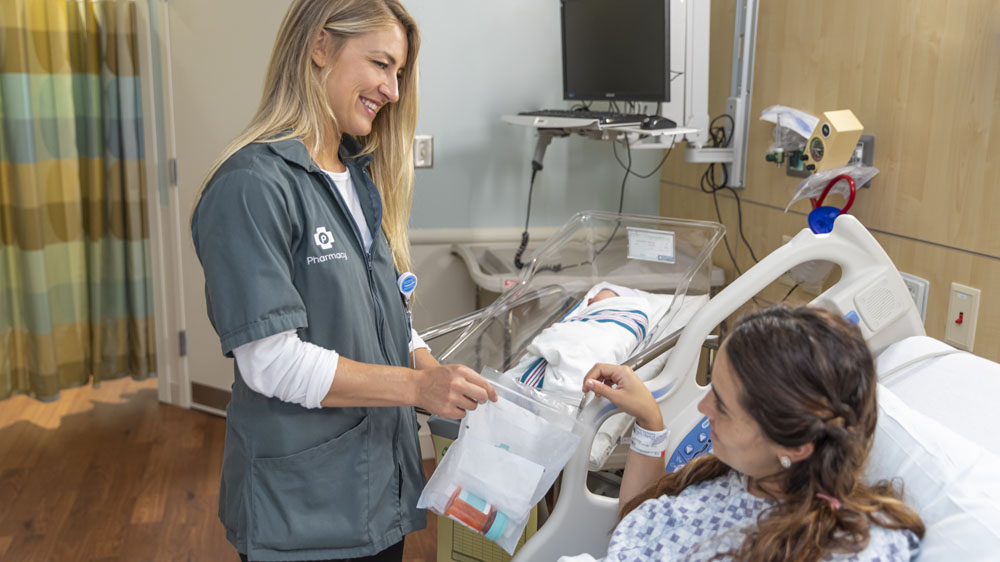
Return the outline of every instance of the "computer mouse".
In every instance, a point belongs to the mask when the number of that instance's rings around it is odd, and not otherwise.
[[[661,129],[676,128],[676,124],[671,120],[665,117],[657,115],[649,115],[640,124],[640,129]]]

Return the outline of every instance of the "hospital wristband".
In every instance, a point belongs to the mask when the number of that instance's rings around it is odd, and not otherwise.
[[[645,456],[660,458],[664,458],[670,430],[666,429],[659,431],[649,431],[634,423],[630,443],[630,449]]]

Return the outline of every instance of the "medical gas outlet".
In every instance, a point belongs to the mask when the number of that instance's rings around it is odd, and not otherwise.
[[[862,124],[850,110],[825,111],[808,139],[802,158],[806,168],[812,172],[816,172],[843,167],[851,158],[856,148],[863,129]]]
[[[981,290],[956,283],[952,283],[950,292],[948,312],[946,324],[944,341],[957,348],[967,351],[973,351]]]

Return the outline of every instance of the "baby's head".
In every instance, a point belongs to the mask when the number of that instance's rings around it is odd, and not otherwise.
[[[601,301],[619,296],[616,292],[610,289],[602,289],[591,298],[587,302],[588,306]]]

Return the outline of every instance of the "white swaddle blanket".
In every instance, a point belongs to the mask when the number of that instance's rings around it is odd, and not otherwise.
[[[672,297],[652,294],[607,283],[600,283],[589,290],[577,306],[562,319],[541,331],[526,348],[527,354],[506,374],[522,383],[539,388],[568,403],[576,405],[582,395],[583,376],[597,363],[623,363],[634,352],[669,306]],[[587,301],[603,289],[609,289],[620,295],[587,305]]]

